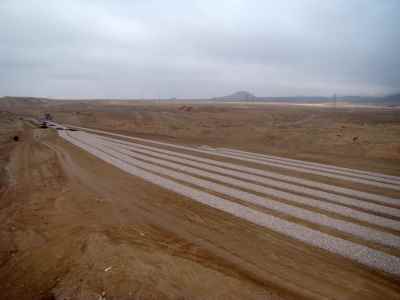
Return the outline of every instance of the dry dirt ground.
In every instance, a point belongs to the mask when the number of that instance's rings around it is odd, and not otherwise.
[[[123,105],[119,102],[104,102],[87,106],[77,105],[65,105],[61,108],[49,107],[58,121],[98,128],[177,142],[227,147],[267,153],[301,159],[329,163],[342,166],[373,170],[390,174],[400,175],[400,109],[339,107],[335,109],[330,107],[308,106],[285,106],[262,104],[203,104],[164,102],[159,103],[127,102]]]
[[[0,205],[0,299],[308,299],[400,299],[400,280],[381,273],[373,271],[348,260],[312,247],[189,200],[138,179],[99,160],[61,139],[50,129],[37,129],[28,121],[21,121],[18,115],[3,113],[1,120],[1,151],[2,173]],[[31,110],[19,107],[13,112],[25,116],[51,112],[58,121],[180,143],[225,146],[382,172],[400,176],[400,112],[381,109],[337,109],[242,105],[220,105],[180,103],[159,104],[103,102],[89,105],[78,103],[37,107]],[[14,143],[10,137],[19,134],[20,140]]]

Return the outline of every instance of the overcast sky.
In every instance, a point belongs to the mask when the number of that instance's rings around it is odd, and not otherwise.
[[[105,0],[0,0],[0,95],[64,97],[140,98],[167,97],[209,97],[225,95],[238,90],[247,90],[259,96],[356,94],[375,95],[400,91],[400,0],[258,0],[201,0],[197,1]]]

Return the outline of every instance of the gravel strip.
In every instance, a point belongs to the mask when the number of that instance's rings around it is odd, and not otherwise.
[[[277,160],[257,157],[253,155],[242,154],[235,151],[221,150],[217,150],[218,152],[235,156],[239,159],[243,158],[247,158],[252,159],[261,164],[270,165],[270,166],[293,170],[301,172],[306,173],[314,174],[344,180],[357,182],[365,184],[370,185],[395,189],[400,186],[400,182],[390,179],[386,179],[380,178],[364,175],[356,175],[345,173],[341,171],[329,170],[320,167],[306,166],[302,165],[304,164],[285,162],[281,162]]]
[[[198,158],[194,156],[182,154],[166,150],[153,148],[148,146],[130,143],[127,145],[117,140],[99,136],[95,136],[98,138],[118,145],[119,147],[154,156],[159,158],[173,161],[219,173],[267,185],[274,187],[325,199],[333,201],[337,203],[348,205],[371,210],[371,211],[383,213],[389,215],[400,217],[400,209],[380,205],[348,197],[317,190],[305,187],[274,180],[259,176],[222,168],[207,164],[196,162],[197,161],[202,161],[214,163],[216,162],[208,159]],[[190,158],[190,160],[185,158],[183,157]]]
[[[278,211],[313,223],[330,227],[359,237],[368,240],[392,247],[400,248],[400,238],[398,236],[349,222],[336,219],[314,212],[255,195],[244,191],[222,185],[211,181],[205,180],[148,163],[134,159],[133,156],[139,159],[146,159],[147,157],[142,155],[133,153],[102,142],[95,138],[91,137],[87,134],[81,135],[77,138],[83,142],[87,142],[94,146],[98,147],[109,154],[117,157],[140,168],[163,175],[169,176],[188,183],[236,198],[264,207]],[[165,162],[157,159],[147,161],[150,161],[167,166],[174,167],[179,170],[190,172],[196,174],[196,169]],[[240,185],[240,181],[236,181],[232,184]],[[205,176],[214,174],[209,173]],[[393,221],[384,219],[387,221]]]
[[[232,156],[237,159],[242,160],[250,161],[255,163],[273,167],[311,174],[343,180],[350,181],[383,188],[395,190],[400,190],[400,185],[397,183],[387,183],[379,181],[365,179],[357,177],[334,174],[326,171],[322,171],[314,170],[310,168],[306,168],[292,165],[287,163],[280,163],[265,159],[255,158],[249,155],[245,155],[241,154],[233,153],[229,151],[218,151],[218,153],[225,154]]]
[[[354,176],[367,179],[375,180],[379,181],[384,180],[388,183],[400,184],[400,177],[371,172],[353,169],[348,168],[338,167],[330,165],[299,160],[279,157],[270,155],[256,153],[239,150],[235,149],[225,148],[217,148],[216,151],[226,151],[232,153],[236,153],[240,154],[249,155],[252,157],[271,160],[279,162],[290,163],[300,166],[312,168],[319,170],[341,174],[350,176]]]
[[[400,205],[400,199],[393,198],[355,190],[313,181],[291,176],[280,174],[258,169],[241,166],[239,170],[246,172],[268,177],[309,187],[324,190],[330,192],[334,192],[354,197],[362,198],[368,200],[380,202],[392,205]],[[190,147],[155,141],[153,140],[138,138],[109,132],[105,131],[81,127],[74,126],[70,125],[73,127],[89,131],[125,138],[136,141],[144,142],[162,146],[173,147],[177,149],[188,150],[194,152],[208,154],[213,154],[211,155],[227,158],[236,158],[233,156],[215,152],[202,150]],[[235,164],[214,161],[214,164],[226,167],[233,168],[235,169]],[[241,159],[245,161],[249,161],[249,159]]]
[[[135,176],[139,177],[147,181],[209,206],[226,212],[243,219],[312,245],[343,256],[349,258],[367,266],[381,270],[395,275],[400,276],[400,258],[395,256],[389,255],[380,251],[320,232],[298,224],[292,223],[282,219],[263,213],[242,205],[232,202],[220,197],[201,191],[195,189],[143,170],[126,163],[94,148],[86,145],[72,138],[66,132],[59,132],[60,135],[73,144],[86,150],[92,154]]]

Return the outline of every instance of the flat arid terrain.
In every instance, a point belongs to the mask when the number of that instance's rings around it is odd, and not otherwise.
[[[336,299],[400,299],[400,112],[399,108],[315,105],[291,105],[256,103],[224,103],[201,101],[43,100],[2,98],[0,104],[0,299]],[[53,117],[47,128],[40,128],[39,121],[47,112]]]

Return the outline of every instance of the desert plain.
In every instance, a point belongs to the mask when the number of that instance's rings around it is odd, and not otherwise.
[[[400,176],[400,108],[330,105],[295,105],[240,102],[232,103],[206,101],[48,100],[2,98],[0,102],[0,185],[0,299],[305,299],[398,299],[400,295],[400,278],[393,274],[367,266],[342,256],[311,245],[195,201],[121,170],[60,137],[55,128],[39,128],[37,121],[48,112],[56,123],[101,130],[132,137],[202,149],[233,149],[396,176]],[[233,158],[220,158],[223,163],[237,163],[242,166],[396,199],[399,203],[387,205],[387,209],[400,209],[400,191],[248,161],[238,161]],[[263,212],[343,239],[362,244],[395,257],[400,257],[400,249],[357,237],[263,207]],[[299,204],[291,205],[335,219],[354,222],[399,238],[400,230],[384,228],[316,207]],[[349,206],[359,212],[365,212],[400,222],[400,217],[371,211],[367,208]],[[286,199],[270,196],[272,200],[288,204]],[[220,193],[202,188],[206,192],[220,197]],[[231,200],[243,204],[239,199]]]

